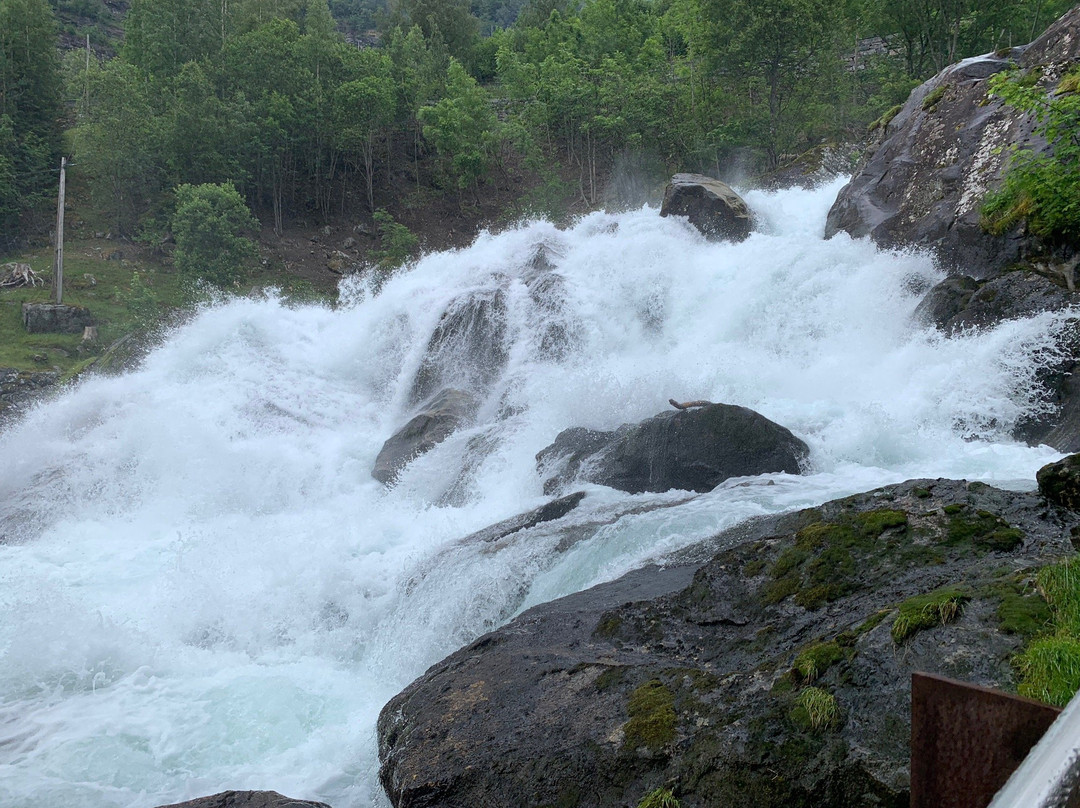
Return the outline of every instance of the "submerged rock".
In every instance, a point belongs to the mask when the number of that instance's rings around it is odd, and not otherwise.
[[[473,395],[462,390],[444,389],[427,402],[418,413],[385,442],[377,457],[371,475],[384,484],[390,485],[402,469],[415,458],[429,451],[455,431],[471,422],[479,403]]]
[[[540,473],[546,476],[545,493],[553,493],[576,479],[606,485],[629,493],[662,492],[674,489],[707,492],[727,478],[776,472],[798,474],[808,453],[808,446],[784,427],[747,408],[725,404],[711,404],[705,407],[663,413],[637,424],[625,425],[610,433],[573,427],[560,433],[554,443],[536,455]]]
[[[506,343],[507,315],[506,292],[502,289],[475,291],[454,300],[443,314],[430,338],[422,361],[415,378],[409,401],[415,403],[423,402],[441,390],[448,387],[471,390],[483,390],[502,373],[507,361]]]
[[[741,241],[748,237],[753,229],[753,216],[745,201],[725,183],[704,175],[681,173],[673,176],[665,192],[660,216],[686,216],[691,224],[710,240],[719,241]]]
[[[994,687],[1009,687],[1014,679],[1010,658],[1046,616],[1046,605],[1033,589],[1034,568],[1073,552],[1068,536],[1080,515],[1057,508],[1037,494],[1001,491],[982,484],[940,480],[907,482],[800,512],[767,517],[725,532],[689,552],[710,560],[639,569],[619,580],[534,608],[432,667],[383,709],[378,725],[382,783],[394,805],[446,808],[497,801],[501,805],[633,806],[657,787],[671,788],[684,808],[726,805],[765,807],[907,806],[910,676],[915,669]]]
[[[226,791],[218,794],[181,803],[159,806],[159,808],[331,808],[324,803],[292,799],[272,791]]]
[[[1039,70],[1045,81],[1057,80],[1080,55],[1080,6],[1067,13],[1030,46],[967,60],[949,67],[913,91],[900,111],[877,127],[881,145],[871,147],[860,172],[839,195],[827,219],[826,236],[844,231],[856,237],[868,236],[881,246],[919,246],[931,248],[948,269],[983,278],[1041,248],[1019,228],[1002,236],[989,235],[980,227],[980,211],[988,190],[999,186],[1013,147],[1045,150],[1045,143],[1033,134],[1034,121],[988,94],[988,77],[1015,66]]]

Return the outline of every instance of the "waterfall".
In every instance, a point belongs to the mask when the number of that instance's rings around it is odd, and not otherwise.
[[[480,237],[467,249],[429,255],[377,284],[370,277],[346,282],[339,307],[290,306],[276,297],[233,300],[207,307],[166,337],[138,369],[121,376],[88,378],[0,433],[0,805],[152,806],[228,789],[270,789],[343,807],[386,804],[378,785],[374,725],[381,706],[429,665],[529,606],[617,577],[645,562],[667,557],[742,520],[917,477],[953,477],[1032,488],[1036,469],[1059,454],[1010,440],[1011,425],[1044,406],[1034,394],[1036,366],[1052,357],[1060,313],[1010,321],[984,332],[942,336],[911,318],[921,295],[942,276],[925,254],[881,251],[865,240],[821,239],[825,214],[842,181],[818,189],[747,193],[762,229],[740,244],[709,244],[680,219],[662,219],[654,209],[587,216],[566,230],[538,221]],[[534,457],[568,426],[609,429],[662,412],[670,397],[742,404],[789,428],[811,447],[808,473],[730,480],[708,494],[625,494],[593,484],[569,516],[494,542],[462,540],[474,531],[547,502]],[[446,388],[468,390],[473,406],[461,428],[404,467],[389,490],[370,476],[382,444],[431,396]]]

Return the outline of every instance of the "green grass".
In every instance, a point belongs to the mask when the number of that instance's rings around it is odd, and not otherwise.
[[[835,723],[839,715],[839,710],[835,697],[823,689],[815,687],[808,687],[801,691],[796,698],[796,706],[792,714],[792,719],[797,723],[808,727],[813,730],[817,730],[831,726]]]
[[[1043,567],[1037,574],[1038,587],[1054,615],[1054,622],[1058,630],[1075,637],[1080,637],[1080,557],[1074,557],[1065,561]]]
[[[910,598],[899,605],[897,616],[894,620],[891,631],[894,641],[899,643],[923,630],[948,623],[959,615],[965,602],[971,598],[967,593],[957,587],[948,587]]]
[[[929,93],[924,99],[922,105],[922,109],[928,112],[932,111],[944,96],[947,90],[946,85],[940,85]]]
[[[65,258],[63,303],[88,308],[98,326],[98,344],[91,349],[100,351],[125,334],[145,326],[147,318],[157,320],[186,305],[190,298],[180,278],[162,267],[144,261],[108,260],[103,257],[116,248],[111,245],[99,251],[93,242],[68,243]],[[12,260],[28,263],[50,286],[0,290],[0,366],[24,371],[58,369],[65,375],[87,359],[85,352],[80,352],[81,334],[27,334],[22,324],[21,306],[25,302],[52,302],[52,250],[46,247],[27,254],[0,256],[0,265]]]
[[[671,791],[667,789],[656,789],[648,794],[638,803],[637,808],[680,808],[680,804]]]
[[[1021,678],[1018,689],[1020,695],[1036,699],[1059,706],[1064,706],[1080,687],[1080,641],[1068,636],[1057,636],[1036,639],[1016,658],[1015,662]]]

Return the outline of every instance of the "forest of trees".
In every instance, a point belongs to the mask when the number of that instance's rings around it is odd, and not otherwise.
[[[15,243],[43,216],[61,151],[73,157],[99,211],[115,233],[133,237],[167,230],[180,187],[230,184],[260,218],[280,232],[287,220],[318,222],[344,212],[369,216],[400,203],[403,195],[447,198],[466,210],[490,187],[518,190],[523,208],[554,208],[574,198],[582,208],[602,204],[606,179],[617,164],[724,173],[735,162],[763,172],[824,141],[860,141],[868,124],[904,98],[914,85],[957,58],[1027,42],[1072,3],[1065,0],[407,0],[132,0],[115,59],[76,49],[57,57],[55,0],[0,0],[0,242]],[[375,48],[350,45],[339,31],[379,29]]]

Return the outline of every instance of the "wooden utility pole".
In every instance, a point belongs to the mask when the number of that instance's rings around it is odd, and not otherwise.
[[[66,157],[62,157],[59,185],[56,235],[56,253],[54,279],[55,301],[57,305],[62,304],[63,284],[63,257],[65,186],[66,176]]]

